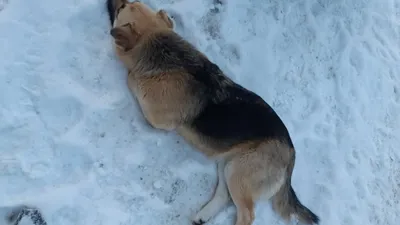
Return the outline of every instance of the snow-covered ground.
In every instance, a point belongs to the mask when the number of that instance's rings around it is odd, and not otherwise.
[[[126,85],[126,72],[114,54],[109,33],[110,26],[104,0],[0,0],[0,208],[29,203],[40,208],[50,225],[119,225],[190,224],[190,219],[212,195],[216,181],[215,165],[190,147],[176,134],[153,130],[145,122]],[[293,186],[302,202],[320,216],[322,225],[396,225],[400,219],[400,0],[153,0],[147,2],[157,8],[165,8],[175,20],[178,32],[204,52],[237,82],[259,94],[272,105],[285,122],[292,136],[297,152],[297,159],[293,176]],[[284,224],[266,201],[257,204],[255,225]],[[235,209],[232,204],[210,221],[209,225],[231,225],[235,217]]]

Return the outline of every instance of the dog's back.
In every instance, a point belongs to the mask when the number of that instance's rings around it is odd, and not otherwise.
[[[282,121],[274,110],[259,96],[255,93],[243,87],[229,79],[218,66],[210,61],[210,60],[177,34],[173,32],[161,32],[153,36],[151,43],[146,46],[152,46],[146,51],[148,55],[142,55],[141,60],[146,61],[150,61],[157,65],[149,65],[145,70],[155,69],[163,71],[182,70],[194,80],[192,87],[193,92],[201,92],[198,98],[202,98],[203,106],[191,120],[186,122],[186,125],[208,138],[224,142],[229,141],[231,146],[248,141],[266,141],[270,140],[279,141],[291,147],[293,147],[288,131]]]
[[[291,147],[293,147],[289,134],[285,126],[273,109],[256,94],[234,83],[224,86],[225,94],[224,98],[214,100],[210,98],[206,105],[196,118],[192,122],[191,126],[198,132],[205,136],[218,140],[226,142],[231,142],[231,146],[245,142],[252,141],[278,141]]]

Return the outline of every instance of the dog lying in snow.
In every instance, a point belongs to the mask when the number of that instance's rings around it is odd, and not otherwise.
[[[217,160],[218,182],[214,196],[195,216],[192,224],[203,224],[214,216],[232,199],[237,209],[237,218],[236,225],[251,225],[255,219],[254,209],[255,201],[261,198],[272,199],[273,209],[289,222],[292,214],[297,216],[300,221],[307,224],[319,223],[319,217],[302,204],[296,196],[291,184],[291,178],[295,160],[295,151],[287,128],[272,108],[258,95],[234,82],[201,52],[175,32],[173,22],[164,10],[154,11],[148,6],[138,1],[130,2],[126,0],[108,0],[107,4],[112,27],[110,33],[114,40],[116,53],[128,71],[127,85],[136,99],[147,121],[155,128],[166,130],[174,130],[197,149],[209,157]]]

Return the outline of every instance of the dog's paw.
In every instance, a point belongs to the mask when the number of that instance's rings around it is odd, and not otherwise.
[[[202,219],[199,219],[192,221],[192,225],[201,225],[205,224],[205,220],[204,222]]]

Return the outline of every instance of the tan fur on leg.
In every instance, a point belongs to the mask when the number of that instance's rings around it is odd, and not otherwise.
[[[226,171],[226,175],[228,187],[231,197],[236,207],[237,212],[236,225],[251,225],[253,222],[255,217],[254,212],[254,205],[253,194],[251,188],[248,183],[244,183],[243,180],[245,179],[239,171],[233,172],[228,166],[225,171]]]

